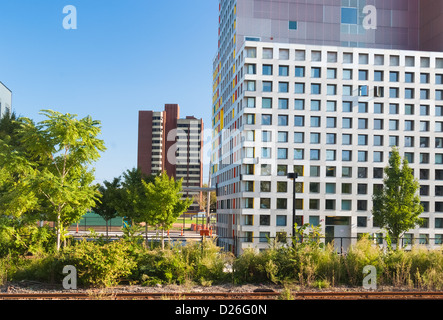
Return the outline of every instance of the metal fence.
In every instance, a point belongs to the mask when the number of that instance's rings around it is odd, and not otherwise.
[[[76,224],[71,225],[71,229],[77,229],[80,231],[87,231],[92,228],[95,229],[103,229],[103,231],[106,227],[106,222],[103,218],[99,217],[84,217]],[[109,230],[117,229],[121,229],[123,226],[123,219],[121,218],[116,218],[108,221],[108,226]]]
[[[306,241],[312,241],[312,239],[304,238],[298,238],[292,239],[288,237],[281,238],[281,237],[229,237],[216,237],[217,245],[225,248],[225,250],[234,251],[238,251],[234,248],[239,248],[239,245],[243,249],[250,248],[267,249],[276,246],[291,245],[294,243],[306,243]],[[342,254],[346,253],[350,246],[356,244],[362,237],[326,237],[318,237],[314,240],[320,244],[331,244],[337,252]],[[439,248],[443,249],[443,242],[442,238],[401,238],[400,241],[401,248],[405,250],[410,250],[417,245],[426,247],[430,249],[435,249]],[[378,237],[369,237],[368,239],[372,242],[374,246],[378,246],[381,248],[387,248],[388,246],[386,239]],[[397,245],[392,242],[391,245],[394,249]]]

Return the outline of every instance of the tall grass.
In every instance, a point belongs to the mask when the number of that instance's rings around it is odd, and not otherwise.
[[[294,247],[278,246],[274,245],[268,250],[258,252],[251,249],[245,251],[242,255],[235,257],[230,253],[225,252],[212,241],[202,243],[189,243],[185,245],[168,246],[164,249],[144,247],[142,243],[129,242],[123,239],[112,243],[102,242],[83,242],[68,246],[61,254],[49,253],[31,259],[14,257],[14,259],[4,258],[0,260],[0,285],[7,281],[30,280],[53,283],[61,283],[63,266],[69,264],[74,265],[78,269],[79,283],[84,286],[103,287],[118,285],[122,281],[149,286],[161,284],[176,284],[180,285],[197,284],[207,286],[228,283],[242,284],[263,283],[272,283],[287,286],[294,285],[298,287],[326,288],[337,286],[361,287],[364,276],[363,268],[368,265],[376,267],[378,285],[436,290],[443,290],[443,254],[441,250],[428,250],[422,247],[415,247],[410,251],[386,251],[373,244],[370,240],[363,238],[349,248],[345,255],[338,254],[335,250],[333,244],[325,245],[318,243],[298,244]]]

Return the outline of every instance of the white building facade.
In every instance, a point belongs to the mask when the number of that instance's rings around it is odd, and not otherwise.
[[[217,190],[217,233],[221,247],[239,254],[246,248],[267,249],[269,238],[283,241],[292,235],[293,222],[292,210],[294,203],[296,210],[295,222],[319,226],[327,241],[333,240],[338,250],[345,248],[363,234],[371,234],[382,244],[384,231],[374,224],[371,211],[373,191],[383,185],[383,170],[386,166],[393,146],[398,147],[401,156],[407,158],[415,176],[420,181],[424,224],[406,233],[403,239],[405,246],[414,242],[434,247],[443,244],[443,53],[415,50],[416,41],[412,46],[414,50],[390,48],[390,44],[360,48],[353,47],[351,42],[343,43],[343,35],[339,45],[313,45],[288,41],[277,42],[259,37],[240,35],[243,29],[253,29],[241,25],[238,8],[260,6],[251,0],[240,1],[221,1],[220,10],[221,14],[219,52],[214,61],[213,129],[211,179]],[[295,204],[293,200],[293,184],[287,174],[297,172]],[[289,21],[289,30],[301,29],[302,22]]]
[[[5,114],[13,112],[12,111],[12,93],[4,84],[0,82],[0,115],[2,118]]]

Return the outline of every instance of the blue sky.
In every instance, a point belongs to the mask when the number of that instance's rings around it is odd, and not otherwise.
[[[179,103],[181,116],[193,115],[204,120],[206,130],[210,127],[212,92],[212,61],[217,49],[218,11],[218,0],[165,0],[161,1],[145,0],[17,0],[11,1],[1,0],[0,5],[0,79],[13,93],[13,109],[19,115],[29,117],[37,121],[43,120],[38,111],[45,109],[50,109],[83,117],[89,115],[102,122],[102,136],[108,149],[96,165],[96,181],[110,180],[137,165],[138,110],[153,110],[162,111],[165,103]],[[63,7],[73,5],[77,10],[77,30],[64,30],[63,25]],[[207,143],[205,154],[209,147]]]

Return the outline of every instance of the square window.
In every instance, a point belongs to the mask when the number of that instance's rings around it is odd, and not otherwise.
[[[254,91],[257,89],[255,88],[256,84],[255,81],[247,81],[246,83],[247,91]]]
[[[288,126],[288,116],[286,115],[279,115],[278,118],[278,126]]]
[[[352,143],[352,135],[350,134],[343,134],[342,137],[342,145],[351,145]]]
[[[289,21],[289,30],[297,30],[297,21]]]
[[[294,160],[303,160],[304,158],[304,149],[294,149]]]
[[[342,128],[349,129],[347,128],[352,128],[352,118],[343,118],[342,121]]]
[[[326,144],[336,144],[336,134],[334,133],[327,133],[326,136]]]
[[[353,53],[343,53],[343,63],[353,63]]]
[[[334,166],[330,166],[326,167],[326,177],[336,177],[336,167]]]
[[[382,103],[374,103],[374,113],[378,114],[382,114],[384,112],[384,108]]]
[[[268,114],[263,114],[262,117],[262,123],[260,124],[265,125],[272,125],[272,115]]]
[[[342,150],[342,161],[352,161],[352,151],[350,150]]]
[[[263,147],[262,150],[262,158],[266,159],[270,159],[271,157],[271,148],[267,147]]]
[[[345,85],[342,87],[343,93],[343,95],[346,96],[352,96],[352,86],[350,85]]]
[[[295,50],[295,61],[305,61],[306,55],[306,54],[305,50]]]
[[[358,161],[361,162],[367,162],[367,151],[358,151]]]
[[[384,79],[384,75],[383,71],[374,71],[374,81],[383,81]]]
[[[320,111],[321,109],[321,102],[318,100],[311,100],[311,111]]]
[[[262,142],[271,142],[271,131],[262,131]]]
[[[329,128],[336,128],[336,118],[334,117],[327,117],[326,122],[326,127]]]
[[[278,132],[278,142],[288,142],[288,132],[280,132],[282,131]],[[304,141],[304,133],[297,133],[302,135],[301,136],[301,137],[298,138],[302,141],[301,142],[293,141],[296,143],[303,143]]]
[[[272,107],[272,98],[262,98],[262,108],[265,109],[271,109]]]
[[[310,160],[320,160],[320,150],[318,149],[311,149],[310,152]]]
[[[256,73],[256,65],[254,64],[247,64],[249,65],[245,65],[246,73],[247,74],[251,74],[255,75]]]
[[[352,112],[352,102],[347,101],[343,101],[342,108],[344,113],[345,112]]]
[[[390,88],[389,91],[389,97],[392,98],[398,98],[399,96],[399,89],[397,88]]]
[[[352,177],[352,167],[342,167],[342,177],[344,177],[348,178]]]
[[[325,209],[328,210],[335,210],[335,204],[336,204],[335,200],[325,200]]]
[[[283,215],[277,215],[276,218],[276,226],[286,226],[287,224],[287,216]]]
[[[368,96],[369,92],[369,87],[366,85],[362,85],[360,86],[359,87],[359,96]]]
[[[352,70],[350,69],[344,69],[343,72],[343,80],[352,80]]]
[[[261,167],[261,176],[270,176],[272,172],[272,168],[270,164],[262,164]]]
[[[320,144],[320,133],[311,133],[310,136],[310,144]]]
[[[290,92],[289,91],[289,83],[287,82],[279,82],[279,92],[284,93]]]
[[[260,192],[268,193],[271,192],[271,182],[269,181],[261,181],[260,184]]]
[[[273,49],[271,48],[263,48],[263,59],[273,59]]]
[[[334,183],[326,183],[326,193],[331,194],[335,194],[336,192],[336,184]]]
[[[311,78],[320,78],[321,76],[321,68],[316,67],[312,67],[311,70]]]
[[[277,151],[277,158],[280,159],[287,159],[288,157],[288,149],[286,148],[278,148]]]
[[[368,119],[359,118],[358,121],[358,128],[361,129],[367,129],[368,127]]]
[[[357,217],[357,227],[367,227],[367,217]]]
[[[289,49],[279,49],[279,59],[282,60],[289,60]]]
[[[314,61],[319,61],[317,62],[321,61],[321,51],[312,51],[311,54],[311,60]]]
[[[273,73],[273,66],[271,65],[263,65],[262,70],[262,74],[265,75],[272,75]]]
[[[312,210],[319,210],[320,207],[319,202],[321,202],[317,199],[310,199],[309,202],[309,209]]]
[[[383,146],[383,140],[384,136],[380,135],[374,135],[374,146]]]
[[[337,102],[335,101],[327,101],[326,107],[326,111],[331,112],[335,112],[336,110],[336,106]]]
[[[296,66],[295,69],[295,77],[304,77],[305,75],[305,69],[304,67]]]
[[[310,177],[319,177],[320,175],[320,167],[316,166],[310,166]]]
[[[287,66],[279,66],[279,76],[288,76],[289,74],[289,67]]]
[[[287,191],[287,182],[283,181],[278,181],[277,184],[277,192],[280,193],[286,193]]]
[[[342,200],[342,210],[345,211],[351,211],[352,203],[352,201],[350,200]]]
[[[326,150],[326,161],[335,161],[336,159],[336,150]]]
[[[413,88],[406,88],[405,91],[405,99],[414,99],[415,95],[414,90]]]
[[[390,72],[390,82],[398,82],[399,80],[399,73],[397,72]]]
[[[304,83],[295,83],[295,93],[298,94],[303,94],[305,92],[305,88]]]
[[[366,81],[364,80],[368,80],[368,71],[366,70],[359,70],[358,74],[359,76],[359,80]]]
[[[310,125],[311,123],[311,127],[320,127],[321,123],[321,117],[313,116],[312,116],[310,120],[311,120]]]
[[[344,24],[357,24],[358,19],[357,16],[357,9],[355,8],[341,8],[341,23]]]
[[[332,63],[336,63],[337,61],[337,52],[327,52],[327,62]]]
[[[333,68],[328,68],[327,71],[327,78],[330,79],[336,79],[337,77],[337,69]]]
[[[305,100],[303,99],[295,99],[294,102],[294,110],[303,110],[305,109],[304,104],[305,106]],[[281,108],[284,109],[288,109],[286,108]],[[286,100],[287,102],[287,99],[283,99]]]
[[[288,109],[288,103],[289,103],[288,99],[286,99],[280,98],[278,101],[278,109]],[[304,108],[304,100],[301,100],[303,105],[302,107],[303,108],[298,110],[303,110]]]
[[[304,116],[294,116],[294,126],[304,126]]]
[[[369,63],[369,55],[367,54],[359,54],[359,64],[366,65]]]
[[[368,174],[368,169],[365,167],[358,167],[358,178],[362,179],[363,178],[367,178]]]
[[[263,81],[263,87],[262,91],[265,92],[272,92],[272,82],[270,81]]]

